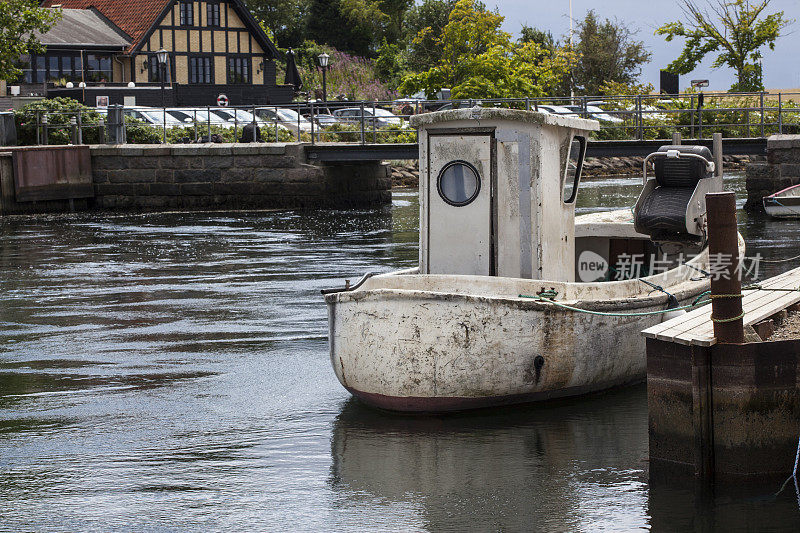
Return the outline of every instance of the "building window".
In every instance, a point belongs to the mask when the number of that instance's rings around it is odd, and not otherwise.
[[[207,26],[220,26],[220,4],[215,2],[209,2],[207,5]]]
[[[189,61],[189,83],[196,84],[212,84],[212,57],[195,56],[193,57],[190,56]]]
[[[193,12],[194,2],[190,1],[182,0],[180,3],[180,26],[190,26],[194,25],[194,14]]]
[[[150,54],[147,59],[148,63],[148,82],[161,82],[161,67],[156,54]],[[165,78],[164,83],[171,83],[170,73],[169,56],[164,67]]]
[[[248,56],[244,57],[228,57],[227,82],[230,84],[247,84],[251,83],[251,71],[250,66],[251,58]]]
[[[22,66],[24,83],[37,83],[67,81],[78,82],[83,80],[83,63],[80,53],[73,54],[58,54],[34,55],[27,61],[23,62]],[[105,77],[96,79],[87,77],[87,81],[100,81],[104,79],[111,82],[111,65],[109,56],[108,71]]]
[[[94,54],[86,54],[85,77],[88,82],[108,82],[112,81],[113,77],[111,57],[110,55]]]

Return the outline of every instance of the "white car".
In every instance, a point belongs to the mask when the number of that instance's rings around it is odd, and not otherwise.
[[[532,108],[541,112],[553,114],[574,116],[578,116],[574,111],[569,108],[565,106],[549,105],[545,105],[539,104]]]
[[[175,118],[185,126],[192,126],[196,121],[199,126],[208,124],[226,127],[233,127],[233,123],[229,124],[228,121],[214,114],[209,114],[206,108],[167,108],[165,112]]]
[[[296,111],[292,109],[275,107],[259,107],[254,110],[257,117],[268,125],[277,123],[279,126],[292,131],[296,136],[298,132],[303,132],[310,133],[312,128],[311,122]]]
[[[183,123],[168,113],[164,113],[163,109],[153,108],[138,107],[136,108],[125,108],[124,115],[153,125],[162,125],[166,124],[168,127],[179,126]]]
[[[624,120],[617,116],[613,115],[599,107],[594,105],[587,105],[586,110],[588,118],[607,123],[620,124],[624,122]],[[579,114],[583,111],[582,107],[579,105],[571,105],[565,106]]]

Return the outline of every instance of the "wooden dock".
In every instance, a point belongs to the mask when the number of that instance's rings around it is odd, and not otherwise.
[[[795,304],[800,302],[800,267],[759,283],[760,289],[746,289],[742,291],[743,296],[744,324],[753,326]],[[712,309],[709,304],[683,315],[644,330],[643,335],[648,338],[692,346],[713,346],[717,341],[713,332],[713,323],[710,318]]]
[[[763,325],[771,325],[770,317],[783,316],[800,302],[800,267],[759,283],[760,288],[743,290],[742,306],[744,326],[754,326],[763,342],[723,342],[715,338],[711,304],[645,330],[647,349],[647,372],[651,474],[657,471],[671,477],[685,468],[701,480],[783,479],[791,474],[800,435],[800,339],[771,341],[760,330]]]

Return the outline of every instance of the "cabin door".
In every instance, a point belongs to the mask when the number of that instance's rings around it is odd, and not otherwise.
[[[493,191],[492,152],[493,134],[484,132],[479,134],[467,133],[429,134],[427,204],[429,212],[427,259],[428,274],[495,275],[495,263],[492,248],[492,199]]]

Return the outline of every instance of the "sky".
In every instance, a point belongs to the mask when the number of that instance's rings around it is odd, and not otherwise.
[[[657,91],[659,87],[659,71],[679,55],[683,47],[683,39],[676,39],[667,43],[663,37],[654,35],[655,29],[664,23],[681,19],[682,14],[679,5],[672,0],[572,0],[573,20],[582,20],[589,9],[594,9],[601,19],[607,18],[625,23],[630,29],[639,31],[636,38],[644,42],[649,51],[653,53],[651,62],[642,69],[641,81],[652,83]],[[800,46],[800,0],[772,0],[766,12],[784,11],[785,17],[796,20],[776,43],[775,51],[770,51],[767,47],[763,52],[764,85],[768,89],[783,89],[800,88]],[[517,36],[523,24],[550,31],[555,37],[567,36],[569,32],[569,0],[483,0],[489,8],[496,7],[505,18],[504,29]],[[680,90],[690,86],[690,79],[710,79],[709,90],[727,90],[734,81],[734,72],[726,67],[712,70],[713,55],[708,57],[694,72],[680,77]]]

